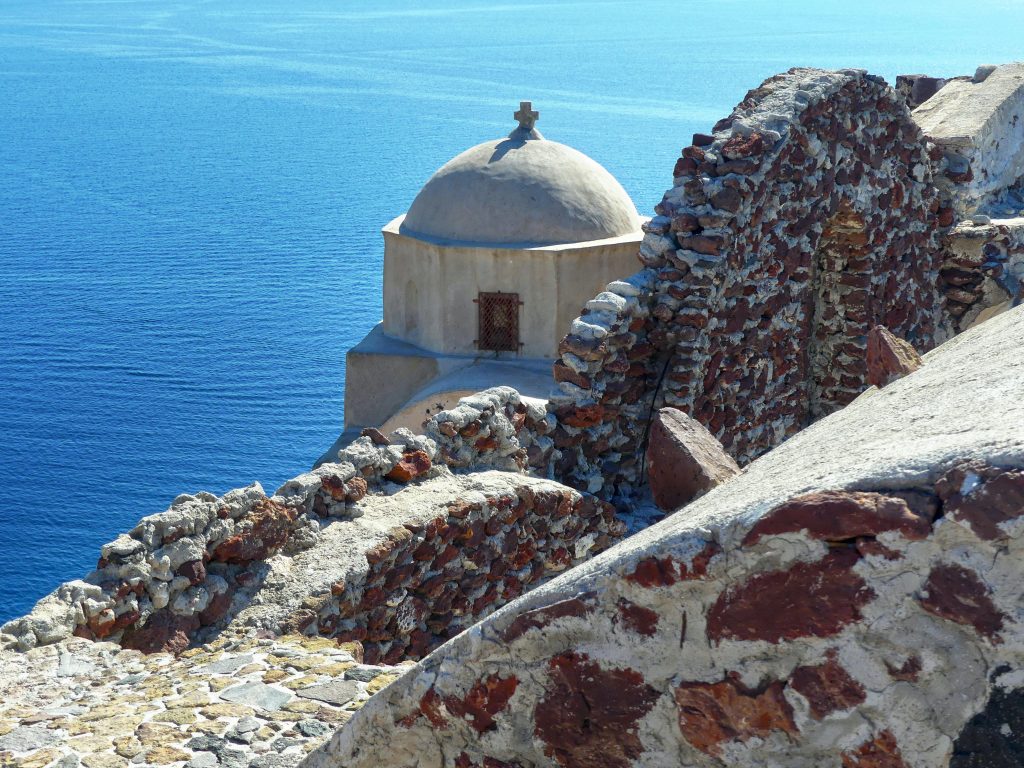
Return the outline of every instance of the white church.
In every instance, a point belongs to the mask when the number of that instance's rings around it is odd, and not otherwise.
[[[621,184],[597,162],[569,146],[545,139],[534,127],[539,115],[527,101],[514,116],[519,124],[507,138],[488,141],[464,151],[442,166],[426,183],[407,210],[384,227],[383,320],[348,354],[345,399],[345,437],[369,426],[386,433],[402,426],[421,433],[423,421],[436,411],[454,406],[459,398],[495,385],[512,385],[525,396],[547,399],[552,384],[551,367],[560,341],[585,304],[609,282],[636,271],[642,219]]]

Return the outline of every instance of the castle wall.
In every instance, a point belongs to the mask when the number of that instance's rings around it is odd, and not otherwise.
[[[750,461],[813,421],[846,405],[866,386],[864,356],[867,330],[878,323],[925,351],[950,333],[937,287],[942,260],[939,233],[943,223],[952,223],[952,212],[941,208],[924,139],[903,102],[881,79],[856,70],[837,72],[795,69],[764,81],[707,135],[698,135],[674,167],[674,184],[657,207],[639,251],[643,270],[590,301],[563,341],[554,373],[561,390],[549,403],[558,423],[551,436],[560,455],[553,459],[553,475],[575,486],[606,495],[643,483],[642,449],[652,411],[664,406],[681,408],[706,426],[741,464]]]

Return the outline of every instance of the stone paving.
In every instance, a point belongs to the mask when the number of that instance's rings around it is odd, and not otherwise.
[[[0,766],[30,768],[127,768],[131,766],[166,766],[196,768],[290,768],[321,744],[375,693],[395,679],[405,668],[361,665],[361,645],[295,635],[266,639],[253,634],[223,637],[175,657],[166,653],[147,655],[112,644],[75,638],[24,653],[0,652]]]

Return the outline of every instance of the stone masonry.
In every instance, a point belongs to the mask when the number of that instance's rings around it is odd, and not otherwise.
[[[941,208],[926,141],[901,98],[880,79],[855,69],[836,72],[795,68],[755,88],[710,134],[697,135],[676,164],[673,183],[648,224],[640,255],[645,269],[590,301],[563,342],[554,375],[560,389],[548,406],[559,422],[550,435],[558,452],[550,471],[563,481],[606,497],[628,492],[643,483],[642,455],[652,412],[664,406],[680,408],[706,426],[742,465],[816,420],[846,405],[865,388],[864,354],[868,329],[879,323],[923,351],[950,334],[938,288],[941,263],[939,236],[949,214]]]
[[[332,739],[303,763],[308,768],[431,768],[697,766],[709,768],[933,768],[1013,765],[1018,753],[1024,586],[1019,576],[1024,543],[1024,307],[971,329],[930,354],[919,369],[823,419],[667,519],[497,612],[431,655],[367,703]]]

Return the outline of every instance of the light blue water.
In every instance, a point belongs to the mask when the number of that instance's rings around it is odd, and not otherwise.
[[[182,492],[206,489],[220,493],[258,478],[269,490],[309,466],[341,431],[344,354],[380,318],[381,226],[405,209],[431,172],[459,150],[509,132],[519,99],[533,99],[544,133],[592,155],[620,179],[644,213],[659,200],[678,152],[695,130],[705,130],[764,77],[794,65],[861,66],[892,79],[899,72],[966,73],[978,63],[1023,58],[1024,7],[1021,3],[901,2],[716,2],[648,1],[507,3],[370,0],[0,0],[0,488],[0,621],[22,613],[58,583],[92,569],[100,545]]]

